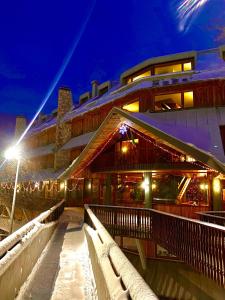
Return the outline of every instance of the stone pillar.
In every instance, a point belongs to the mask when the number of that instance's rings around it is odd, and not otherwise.
[[[145,198],[144,203],[146,208],[152,208],[152,173],[149,172],[145,172],[144,175],[144,184]]]
[[[25,130],[27,125],[27,122],[25,117],[23,116],[17,116],[16,119],[15,132],[14,136],[15,134],[15,138],[19,138]]]
[[[56,150],[54,163],[54,167],[55,169],[59,169],[68,165],[70,161],[70,151],[61,151],[60,149],[71,137],[71,123],[67,122],[64,122],[63,119],[64,115],[71,110],[73,106],[72,93],[70,89],[66,88],[61,88],[59,89],[58,98],[58,108],[56,132]]]
[[[91,83],[92,87],[92,98],[94,98],[98,96],[98,81],[97,80],[93,80]]]
[[[218,211],[222,210],[222,190],[221,183],[219,178],[213,178],[212,183],[211,193],[212,197],[212,203],[213,209],[214,211]]]

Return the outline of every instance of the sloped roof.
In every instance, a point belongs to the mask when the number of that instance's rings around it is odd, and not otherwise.
[[[65,144],[63,146],[61,149],[62,150],[66,150],[82,146],[87,145],[91,138],[95,133],[96,132],[88,132],[88,133],[81,135],[78,136],[71,139]]]
[[[184,84],[193,82],[217,79],[225,79],[225,63],[221,56],[220,50],[221,52],[222,47],[219,48],[212,49],[201,51],[193,51],[185,53],[181,53],[173,55],[162,56],[157,58],[151,58],[150,61],[164,61],[170,58],[174,60],[174,57],[182,57],[186,56],[190,57],[196,56],[196,66],[195,70],[187,72],[181,72],[166,74],[151,76],[143,78],[126,85],[117,84],[112,87],[107,93],[99,97],[93,98],[78,107],[73,109],[64,116],[64,121],[69,121],[76,117],[81,116],[86,113],[94,110],[101,107],[106,104],[114,101],[120,98],[139,90],[144,89],[149,89],[154,87],[153,81],[159,80],[159,86],[163,86],[163,81],[172,78],[179,78],[178,84]],[[50,116],[46,121],[30,129],[28,134],[32,134],[56,125],[56,121],[57,119]],[[142,63],[130,69],[141,67],[140,66]],[[129,71],[128,69],[124,74]],[[176,84],[171,82],[170,84]]]
[[[46,155],[51,154],[54,152],[55,145],[54,144],[50,144],[48,145],[32,149],[28,151],[24,151],[26,157],[24,158],[30,159],[32,158]]]
[[[202,145],[196,143],[195,137],[192,139],[193,128],[190,127],[188,138],[185,141],[185,133],[182,137],[179,127],[179,123],[174,122],[173,127],[171,122],[172,118],[168,118],[168,122],[159,119],[157,120],[149,116],[154,114],[136,113],[129,113],[117,108],[113,108],[109,114],[89,142],[78,158],[70,165],[68,169],[60,175],[59,179],[64,179],[74,175],[78,175],[83,169],[89,165],[94,157],[103,151],[107,142],[123,122],[127,123],[130,126],[150,137],[154,138],[158,141],[183,153],[190,155],[197,160],[220,172],[225,173],[225,165],[218,158],[207,151],[209,147]],[[215,142],[219,144],[219,140]],[[200,123],[199,128],[200,130],[201,125]]]

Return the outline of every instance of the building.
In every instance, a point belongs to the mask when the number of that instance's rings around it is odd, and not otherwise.
[[[148,59],[121,74],[119,82],[107,82],[100,84],[96,81],[92,81],[92,90],[80,96],[78,106],[73,106],[72,91],[67,88],[60,88],[58,95],[58,107],[48,116],[41,115],[25,137],[22,147],[24,152],[18,187],[17,206],[24,214],[32,216],[39,211],[51,206],[65,196],[68,205],[77,206],[86,203],[93,203],[145,207],[149,207],[189,217],[196,217],[195,211],[220,210],[225,207],[225,45],[215,49],[187,52]],[[1,170],[0,201],[5,208],[10,208],[16,166],[7,165]],[[20,117],[17,121],[17,136],[25,127],[24,118]],[[18,217],[21,216],[22,212],[18,212]]]

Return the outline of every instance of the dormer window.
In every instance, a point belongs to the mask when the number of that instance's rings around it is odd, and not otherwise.
[[[130,83],[146,77],[151,76],[151,71],[149,70],[147,71],[142,73],[129,78],[128,81],[128,83]]]
[[[174,63],[171,64],[171,63],[155,66],[154,70],[154,74],[157,75],[165,74],[170,73],[180,72],[185,71],[189,71],[193,69],[192,62],[190,61],[186,61],[188,62]]]

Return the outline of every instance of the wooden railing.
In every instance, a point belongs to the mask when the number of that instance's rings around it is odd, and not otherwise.
[[[100,221],[111,234],[113,236],[120,236],[131,237],[139,239],[150,239],[167,249],[170,253],[178,257],[198,271],[215,281],[220,285],[225,286],[225,228],[221,226],[178,216],[150,209],[107,206],[88,205]],[[94,228],[94,226],[87,213],[85,213],[85,222]]]
[[[225,226],[225,211],[208,211],[206,212],[199,212],[197,213],[201,221],[207,222],[220,225],[223,226]]]

